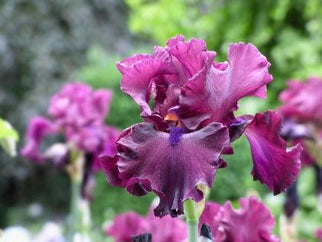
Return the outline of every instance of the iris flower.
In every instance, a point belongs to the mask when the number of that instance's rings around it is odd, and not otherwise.
[[[257,199],[253,197],[239,199],[240,209],[234,209],[230,201],[226,202],[223,206],[216,203],[210,202],[207,203],[204,211],[200,218],[200,224],[205,224],[209,225],[213,234],[213,241],[220,242],[226,242],[231,241],[235,242],[252,241],[275,242],[280,241],[272,233],[275,223],[274,217],[266,206]]]
[[[322,79],[311,77],[306,82],[296,81],[292,80],[288,82],[288,88],[280,94],[279,98],[282,103],[278,110],[284,119],[283,123],[284,123],[281,135],[287,140],[289,140],[293,143],[300,143],[304,146],[304,151],[302,154],[303,159],[302,160],[304,165],[311,165],[319,161],[322,157],[320,153],[322,145],[322,109],[321,111],[322,97],[321,93],[322,87]]]
[[[133,237],[138,236],[142,234],[152,234],[152,241],[157,242],[180,242],[184,241],[187,237],[187,229],[186,225],[183,221],[178,218],[174,219],[169,216],[166,216],[162,218],[155,217],[151,211],[147,216],[144,217],[133,212],[128,212],[123,214],[117,215],[114,219],[112,223],[106,230],[106,234],[114,238],[115,242],[131,242]]]
[[[68,147],[64,145],[56,145],[43,152],[41,149],[41,143],[46,136],[53,135],[62,134],[66,142],[87,154],[92,154],[94,159],[93,166],[95,170],[100,167],[97,161],[98,154],[104,153],[109,154],[115,153],[115,148],[114,141],[118,134],[117,130],[104,124],[104,120],[109,110],[109,103],[113,94],[108,90],[100,90],[94,91],[87,85],[79,83],[69,83],[63,87],[63,89],[54,95],[51,99],[48,111],[49,119],[39,116],[36,117],[31,120],[27,131],[26,144],[22,150],[22,155],[38,163],[42,162],[48,157],[52,158],[65,154]]]
[[[79,83],[69,83],[51,98],[50,104],[48,110],[49,119],[39,116],[35,117],[30,121],[26,137],[26,143],[21,152],[23,156],[37,163],[41,163],[46,160],[51,162],[60,167],[67,167],[71,162],[71,153],[76,150],[82,152],[84,159],[82,181],[82,193],[83,197],[91,198],[91,193],[93,182],[92,172],[100,169],[98,158],[99,154],[113,155],[116,154],[115,142],[119,133],[117,129],[106,125],[104,121],[109,110],[109,106],[112,94],[109,90],[99,90],[93,91],[89,86]],[[41,146],[45,136],[60,135],[64,138],[63,143],[55,143],[43,151]]]
[[[238,108],[238,101],[245,96],[266,97],[266,85],[273,80],[268,71],[270,65],[266,58],[252,44],[238,43],[229,45],[226,63],[213,61],[217,53],[207,50],[205,42],[200,39],[192,39],[186,42],[183,36],[177,36],[169,40],[164,48],[157,46],[152,54],[137,54],[129,57],[118,63],[117,66],[122,75],[121,86],[122,91],[131,96],[140,107],[144,122],[133,125],[122,132],[117,141],[117,155],[113,157],[101,156],[101,162],[110,184],[126,188],[129,193],[138,196],[153,192],[159,196],[160,202],[154,211],[156,216],[163,216],[169,214],[174,217],[183,213],[183,202],[189,198],[197,202],[204,198],[199,186],[212,187],[215,175],[218,169],[227,165],[220,155],[233,153],[231,143],[245,133],[250,144],[253,160],[252,176],[266,185],[277,194],[281,192],[294,182],[300,168],[300,144],[289,149],[279,135],[281,120],[277,113],[270,111],[260,114],[236,117],[234,113]]]
[[[228,201],[223,205],[212,202],[207,202],[204,210],[200,218],[199,225],[199,229],[204,225],[210,226],[210,235],[208,235],[212,241],[221,242],[232,241],[236,242],[241,241],[256,241],[275,242],[280,241],[272,233],[275,223],[274,217],[266,206],[257,199],[253,197],[247,197],[239,199],[240,209],[234,209],[230,201]],[[168,215],[161,218],[155,217],[151,211],[147,216],[142,216],[132,212],[128,212],[116,216],[111,224],[106,228],[106,234],[114,238],[115,242],[130,242],[133,237],[143,234],[152,234],[152,241],[161,242],[181,242],[187,240],[187,227],[185,223],[178,218],[173,219]]]
[[[283,127],[281,131],[282,137],[290,143],[295,144],[301,144],[304,149],[301,156],[302,166],[313,166],[316,174],[316,190],[320,201],[322,201],[322,155],[321,151],[322,145],[322,109],[321,111],[322,97],[321,93],[322,87],[322,79],[313,77],[311,77],[305,82],[292,80],[288,82],[288,88],[280,94],[279,98],[282,103],[278,110],[283,118]],[[299,204],[299,197],[295,184],[292,188],[288,190],[286,201],[284,206],[286,215],[290,217],[293,215]]]

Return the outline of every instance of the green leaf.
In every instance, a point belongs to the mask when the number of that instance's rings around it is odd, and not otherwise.
[[[19,139],[18,133],[17,132],[10,124],[10,123],[2,119],[0,119],[0,144],[3,148],[9,155],[14,156],[16,155],[16,143]]]

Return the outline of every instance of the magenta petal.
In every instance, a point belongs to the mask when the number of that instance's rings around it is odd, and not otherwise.
[[[158,59],[151,56],[143,55],[133,56],[126,59],[116,64],[121,73],[123,74],[121,82],[121,87],[122,91],[130,95],[139,106],[141,107],[143,114],[150,115],[151,111],[148,103],[150,99],[151,90],[153,78],[164,75],[169,74],[175,74],[176,70],[170,63]]]
[[[253,167],[252,174],[255,180],[260,180],[260,182],[266,184],[272,191],[273,189],[275,195],[280,193],[293,183],[295,180],[301,167],[301,163],[300,159],[302,148],[299,144],[290,148],[286,148],[286,142],[278,135],[281,128],[281,120],[279,115],[272,111],[268,111],[263,114],[257,114],[253,120],[248,126],[245,133],[250,144],[253,160]]]
[[[167,214],[174,216],[183,213],[183,203],[186,199],[191,198],[197,201],[201,200],[203,195],[197,188],[197,185],[203,184],[211,187],[216,171],[221,165],[220,155],[224,148],[229,147],[229,137],[227,128],[217,123],[213,123],[198,131],[192,133],[184,134],[182,128],[173,128],[170,133],[161,132],[154,129],[153,125],[148,123],[142,123],[133,126],[119,139],[118,143],[119,158],[116,164],[118,166],[119,176],[126,184],[127,191],[135,195],[142,195],[153,190],[160,198],[160,204],[155,210],[155,214],[161,217]],[[109,160],[110,167],[114,168],[115,160]],[[106,171],[109,175],[110,168],[106,166]]]
[[[182,90],[182,95],[180,100],[181,110],[180,112],[184,123],[189,129],[195,129],[203,121],[208,119],[208,123],[213,121],[220,122],[225,121],[226,116],[237,109],[237,103],[240,98],[247,96],[255,96],[263,98],[266,96],[266,84],[272,81],[272,77],[268,71],[270,65],[266,58],[258,51],[256,47],[251,44],[238,43],[240,44],[231,44],[228,51],[228,66],[212,65],[209,70],[205,69],[195,78],[186,83]]]
[[[123,187],[125,186],[124,182],[119,176],[119,172],[117,164],[118,158],[117,156],[112,157],[106,156],[102,155],[104,156],[100,156],[99,159],[101,166],[105,174],[108,183],[114,186],[118,186]]]
[[[206,47],[206,43],[200,39],[196,39],[192,38],[190,41],[186,42],[182,41],[177,43],[169,48],[169,53],[174,57],[180,62],[185,74],[186,80],[192,77],[204,68],[205,65],[209,65],[212,63],[215,56],[215,52],[207,51]]]
[[[180,242],[185,241],[186,238],[187,240],[187,227],[185,222],[184,222],[179,218],[172,218],[171,216],[167,215],[161,218],[157,217],[152,213],[150,213],[147,217],[148,222],[151,226],[151,230],[153,241],[154,242]]]
[[[42,117],[34,117],[30,122],[27,132],[26,143],[21,152],[21,155],[33,161],[37,162],[41,162],[44,158],[42,153],[41,152],[41,144],[42,140],[46,135],[54,133],[56,131],[52,123],[48,120]]]
[[[178,44],[179,43],[184,41],[185,39],[186,38],[182,35],[178,35],[174,37],[169,39],[167,42],[167,46],[170,47],[172,47]]]
[[[146,219],[139,215],[133,212],[127,212],[127,213],[116,216],[114,220],[112,225],[107,228],[106,233],[108,235],[113,237],[115,242],[131,242],[133,236],[137,236],[144,233],[149,233],[151,229],[149,228],[151,227],[149,223]]]
[[[95,111],[102,114],[102,119],[106,118],[105,117],[109,112],[110,103],[112,98],[112,92],[107,90],[103,90],[103,89],[101,90],[97,90],[94,92],[92,97],[93,107],[95,107]]]
[[[322,79],[314,78],[309,78],[307,82],[291,81],[288,82],[288,89],[282,92],[279,97],[283,104],[279,109],[279,112],[283,114],[283,116],[288,117],[292,117],[300,120],[307,121],[315,121],[320,124],[322,119],[322,111],[321,107],[322,99],[321,91],[322,87]]]
[[[218,239],[218,235],[217,231],[220,224],[218,221],[217,216],[221,208],[221,205],[213,202],[207,202],[203,211],[200,217],[199,221],[199,225],[198,226],[200,231],[202,224],[206,224],[210,226],[212,234],[217,236]]]
[[[280,241],[272,233],[275,223],[274,219],[268,208],[254,197],[247,198],[241,198],[239,201],[240,205],[240,209],[235,210],[229,200],[222,207],[218,204],[210,202],[206,203],[206,206],[200,218],[199,228],[204,223],[210,226],[214,237],[214,241],[219,242],[229,242],[227,241],[242,242],[247,241],[275,242]]]
[[[251,197],[249,198],[242,198],[239,200],[240,204],[240,209],[235,210],[230,202],[226,202],[223,206],[223,208],[221,211],[221,215],[220,224],[223,229],[226,236],[226,241],[253,241],[274,242],[281,241],[271,234],[275,224],[274,218],[266,206],[255,198]]]

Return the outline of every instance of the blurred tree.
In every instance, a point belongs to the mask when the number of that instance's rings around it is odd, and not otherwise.
[[[31,117],[44,112],[50,97],[62,84],[70,79],[75,71],[86,61],[87,50],[94,44],[99,44],[116,52],[122,52],[129,48],[130,42],[130,37],[127,27],[127,15],[128,9],[123,1],[115,0],[104,1],[100,0],[48,0],[42,1],[32,0],[0,0],[0,7],[0,116],[11,122],[21,134],[21,140],[24,141],[25,127]],[[57,190],[57,183],[66,184],[66,179],[54,172],[48,166],[36,167],[28,163],[23,163],[16,159],[8,162],[8,156],[0,154],[0,227],[5,226],[8,222],[5,215],[12,207],[37,201],[42,202],[46,201],[46,206],[63,210],[69,199],[66,195],[68,191],[66,185],[62,185],[60,190]],[[40,179],[43,189],[35,189],[39,183]],[[48,195],[51,191],[55,195],[48,200]],[[54,179],[44,179],[50,177]]]

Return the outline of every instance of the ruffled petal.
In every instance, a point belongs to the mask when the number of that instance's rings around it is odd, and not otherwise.
[[[185,222],[184,222],[179,218],[172,218],[171,216],[167,215],[161,218],[154,216],[153,212],[150,212],[150,214],[148,214],[147,219],[149,222],[151,226],[151,231],[153,239],[154,242],[180,242],[184,241],[187,237],[187,227]]]
[[[203,69],[207,65],[211,65],[213,62],[215,56],[215,52],[207,51],[206,47],[206,43],[200,39],[196,39],[192,38],[187,42],[181,41],[177,41],[175,45],[168,46],[168,50],[172,57],[174,57],[178,60],[182,67],[185,75],[186,80],[190,79]]]
[[[217,234],[218,229],[220,224],[218,221],[217,216],[222,206],[220,204],[212,202],[207,202],[203,211],[200,217],[199,221],[199,225],[198,226],[200,231],[202,226],[204,224],[210,225],[211,231],[213,235],[217,235],[217,240],[219,236]]]
[[[239,201],[240,205],[240,209],[234,209],[230,201],[226,202],[223,206],[210,202],[207,203],[204,211],[200,219],[200,225],[204,223],[210,226],[214,237],[214,241],[218,242],[239,241],[251,241],[274,242],[280,241],[272,233],[275,223],[274,219],[268,208],[254,197],[247,198],[241,198]]]
[[[275,224],[274,218],[267,207],[262,203],[255,198],[251,197],[249,198],[241,198],[239,201],[240,205],[240,209],[235,210],[230,202],[226,202],[223,206],[220,222],[226,236],[226,241],[257,241],[274,242],[281,241],[271,234]]]
[[[185,223],[179,218],[172,218],[169,216],[165,216],[161,218],[156,217],[150,212],[145,218],[133,212],[127,212],[129,213],[122,214],[115,217],[112,225],[107,228],[106,234],[113,237],[116,242],[122,241],[123,242],[132,241],[131,237],[146,233],[152,234],[153,242],[180,242],[184,241],[187,237],[187,227]]]
[[[109,106],[112,96],[112,92],[105,90],[99,90],[93,91],[91,87],[82,83],[74,83],[70,83],[66,85],[58,92],[51,98],[50,105],[48,109],[48,114],[56,121],[54,122],[58,124],[62,127],[69,126],[79,127],[93,125],[102,125],[107,114],[109,110]]]
[[[41,144],[42,140],[46,135],[51,134],[56,132],[56,129],[55,129],[53,124],[47,119],[39,116],[32,119],[29,124],[27,132],[26,140],[26,144],[25,145],[21,151],[21,155],[29,159],[38,163],[43,161],[44,157],[41,151]]]
[[[106,233],[108,235],[113,237],[115,242],[132,242],[132,238],[133,236],[137,236],[141,234],[147,233],[151,230],[149,222],[143,217],[133,212],[128,212],[117,216],[114,220],[112,225],[107,228]]]
[[[224,148],[229,147],[229,137],[227,128],[217,123],[213,123],[198,131],[192,133],[184,134],[182,128],[173,128],[170,133],[161,132],[154,129],[153,125],[148,123],[141,123],[133,126],[125,132],[117,143],[118,145],[118,160],[103,157],[101,161],[106,173],[108,180],[111,173],[117,176],[115,168],[117,165],[120,179],[117,184],[124,185],[129,192],[134,195],[143,195],[153,190],[160,198],[160,204],[155,210],[155,214],[161,217],[168,214],[175,216],[183,213],[183,202],[190,197],[196,201],[201,201],[203,194],[197,189],[197,185],[203,184],[211,187],[216,171],[221,165],[222,161],[220,155]],[[111,167],[114,172],[111,172]]]
[[[121,87],[122,91],[130,95],[139,106],[142,110],[142,114],[149,115],[151,114],[151,110],[148,103],[149,103],[153,81],[154,78],[164,75],[168,75],[175,74],[176,70],[170,62],[166,62],[156,58],[152,56],[142,55],[129,57],[121,62],[117,63],[118,68],[122,74]]]
[[[208,69],[204,69],[204,71],[199,73],[198,77],[188,81],[182,89],[180,101],[180,114],[184,123],[188,128],[193,129],[197,128],[202,121],[208,120],[208,123],[214,121],[223,123],[229,114],[237,109],[237,103],[240,98],[247,96],[256,96],[262,98],[266,98],[266,84],[272,81],[272,77],[268,71],[270,64],[265,57],[258,51],[256,47],[251,44],[238,43],[240,44],[231,44],[228,51],[228,66],[222,65],[213,65]]]
[[[302,148],[299,144],[290,148],[286,148],[286,142],[278,135],[281,128],[281,120],[279,115],[272,111],[268,111],[263,114],[257,114],[250,124],[248,126],[245,133],[250,144],[253,160],[253,167],[252,174],[255,180],[259,180],[261,183],[266,184],[272,191],[273,189],[275,195],[283,191],[294,182],[301,167],[301,163],[300,159]]]

